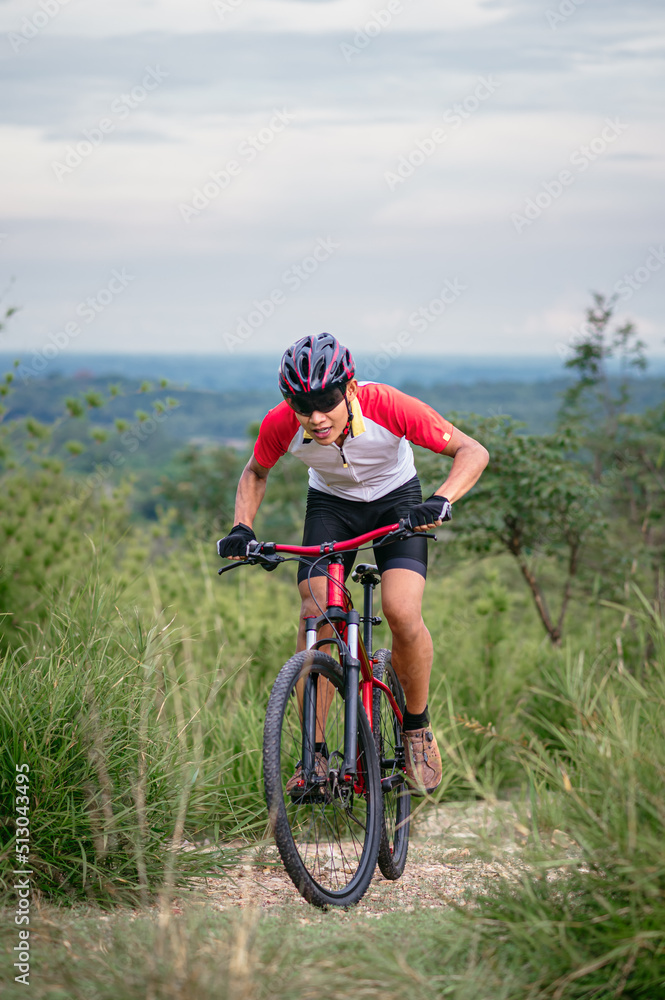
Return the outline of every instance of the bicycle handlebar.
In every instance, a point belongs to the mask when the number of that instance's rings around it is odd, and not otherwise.
[[[218,570],[219,575],[243,565],[252,565],[259,564],[269,571],[274,570],[285,558],[278,553],[285,553],[298,556],[322,556],[357,549],[369,542],[383,537],[383,545],[389,539],[393,541],[403,538],[419,536],[436,540],[436,535],[412,529],[406,524],[406,518],[397,522],[341,542],[324,542],[319,545],[305,546],[284,545],[271,542],[250,541],[247,546],[246,557]]]

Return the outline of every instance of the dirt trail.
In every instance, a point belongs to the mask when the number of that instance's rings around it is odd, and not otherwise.
[[[401,879],[395,882],[388,881],[377,871],[370,887],[361,904],[368,916],[379,916],[384,912],[413,909],[416,905],[437,908],[453,904],[464,905],[496,879],[517,880],[526,867],[520,856],[530,832],[520,821],[511,803],[459,802],[421,808],[415,818],[406,869]],[[261,909],[289,905],[308,908],[308,904],[301,898],[281,866],[275,847],[248,850],[243,861],[228,871],[223,877],[198,880],[197,890],[203,893],[211,907],[222,911],[237,907],[256,907]],[[570,848],[573,844],[562,833],[557,843],[560,848]]]

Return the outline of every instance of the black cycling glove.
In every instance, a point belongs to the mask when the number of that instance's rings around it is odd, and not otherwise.
[[[247,553],[247,544],[257,539],[252,529],[243,523],[239,523],[234,525],[229,534],[217,542],[217,550],[220,557],[245,557]]]
[[[413,529],[417,527],[435,523],[440,520],[445,521],[451,520],[452,516],[451,503],[444,497],[434,494],[422,503],[412,508],[409,512],[406,519],[407,525]]]

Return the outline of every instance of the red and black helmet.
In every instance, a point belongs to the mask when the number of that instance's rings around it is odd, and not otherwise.
[[[338,342],[336,338],[326,332],[317,335],[302,337],[286,350],[282,358],[279,371],[279,388],[284,396],[307,394],[343,386],[355,376],[355,366],[349,350]]]

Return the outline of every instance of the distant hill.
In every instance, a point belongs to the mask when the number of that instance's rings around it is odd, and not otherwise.
[[[171,396],[178,400],[178,408],[170,411],[161,428],[160,439],[170,439],[177,446],[189,441],[238,445],[247,441],[249,426],[262,418],[281,399],[273,381],[269,388],[249,382],[241,391],[218,391],[180,387],[175,383],[162,390],[154,386],[149,392],[140,392],[141,382],[137,379],[93,376],[83,373],[77,376],[52,375],[23,382],[18,378],[13,392],[6,400],[9,410],[4,420],[27,414],[48,423],[64,412],[66,398],[79,395],[90,388],[108,398],[108,387],[113,382],[121,393],[110,405],[94,412],[97,422],[110,423],[117,417],[132,421],[137,408],[149,412],[156,401]],[[544,433],[553,427],[561,395],[568,382],[560,377],[542,381],[502,380],[424,384],[402,379],[399,384],[403,390],[422,399],[444,414],[472,412],[485,416],[504,413],[524,422],[530,432]],[[633,409],[639,411],[663,401],[663,378],[650,376],[632,381]]]
[[[274,388],[280,356],[248,355],[86,355],[63,352],[47,362],[41,376],[122,377],[135,380],[165,378],[193,389],[206,389],[220,392],[242,390],[270,390]],[[493,357],[485,356],[423,356],[403,355],[391,360],[386,352],[373,355],[355,355],[359,377],[401,386],[405,383],[424,386],[457,384],[468,385],[478,382],[533,382],[561,378],[565,372],[558,358]],[[651,374],[665,374],[665,358],[652,361]],[[10,368],[14,356],[0,353],[0,371]],[[29,355],[24,361],[26,368],[30,367],[31,359]]]

